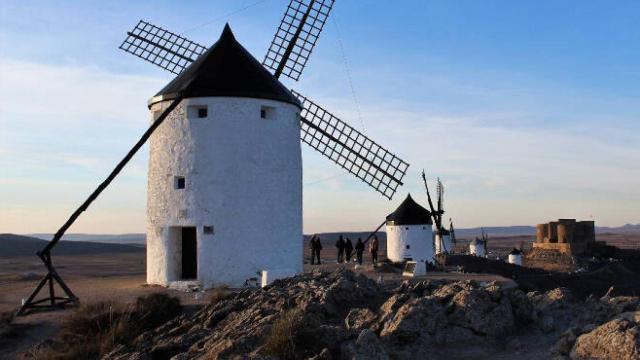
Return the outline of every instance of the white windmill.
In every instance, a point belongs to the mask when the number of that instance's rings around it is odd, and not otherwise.
[[[421,263],[421,267],[426,269],[426,263],[433,261],[434,254],[432,243],[432,226],[431,213],[425,208],[414,201],[409,193],[405,199],[393,213],[389,214],[386,218],[387,250],[387,258],[393,262],[414,261]]]
[[[470,242],[469,247],[469,251],[470,255],[482,257],[486,257],[488,253],[487,249],[488,245],[488,235],[483,228],[481,234],[482,238],[475,238]]]
[[[141,20],[119,48],[179,75],[150,100],[149,106],[157,132],[150,139],[147,242],[147,282],[155,284],[170,285],[192,280],[207,288],[222,283],[237,287],[260,272],[281,276],[302,272],[302,169],[300,139],[390,199],[402,182],[408,164],[296,91],[287,89],[278,79],[282,75],[298,80],[317,41],[334,1],[291,0],[262,65],[238,43],[227,24],[218,42],[208,48]]]
[[[152,113],[151,125],[106,178],[70,216],[44,248],[36,254],[48,270],[17,313],[23,314],[32,309],[55,308],[78,304],[79,300],[58,274],[53,264],[51,251],[77,219],[110,184],[152,135],[149,169],[148,244],[148,281],[167,285],[174,281],[195,279],[206,287],[223,282],[239,286],[239,280],[265,270],[281,275],[302,270],[302,185],[300,139],[390,199],[402,183],[408,164],[307,98],[292,90],[287,90],[278,80],[281,74],[298,81],[333,6],[334,0],[291,0],[262,64],[255,60],[233,37],[230,28],[226,27],[219,41],[209,48],[143,21],[130,32],[120,48],[180,76],[176,78],[151,99],[149,106]],[[48,290],[47,297],[36,299],[42,289]],[[56,294],[56,284],[64,294]],[[262,65],[275,72],[270,74]]]
[[[521,250],[516,248],[513,248],[511,252],[508,255],[508,263],[521,266],[522,264],[522,259],[523,255]]]

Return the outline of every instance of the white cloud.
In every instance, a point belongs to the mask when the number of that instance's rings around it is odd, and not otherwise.
[[[90,124],[98,121],[121,122],[147,122],[145,102],[163,86],[163,79],[128,75],[112,74],[95,67],[83,67],[51,65],[0,58],[0,110],[5,118],[19,115],[21,121],[40,126],[55,125],[59,126],[68,123]]]
[[[432,178],[439,176],[445,181],[447,213],[461,226],[501,224],[528,224],[560,217],[584,217],[594,214],[603,225],[638,221],[640,170],[635,164],[640,163],[639,134],[607,124],[562,124],[531,126],[532,109],[506,105],[478,110],[439,109],[425,112],[426,105],[414,99],[364,102],[360,104],[364,120],[364,133],[411,164],[403,185],[390,203],[352,175],[341,175],[344,170],[304,146],[305,232],[350,229],[367,230],[375,226],[410,192],[424,203],[424,193],[418,175],[423,166]],[[28,232],[51,231],[106,175],[146,128],[148,119],[146,101],[165,83],[162,79],[114,74],[92,67],[53,66],[0,58],[0,165],[3,169],[0,191],[3,211],[0,221],[0,231]],[[73,230],[88,232],[120,232],[143,231],[146,154],[144,149]],[[362,130],[351,98],[320,99],[333,113]],[[509,119],[525,120],[511,125]],[[475,96],[472,91],[463,89],[468,96]]]
[[[640,169],[632,164],[640,164],[640,151],[639,147],[620,144],[619,138],[632,136],[622,130],[608,129],[606,137],[586,126],[556,125],[552,127],[497,126],[494,122],[484,120],[494,116],[488,113],[475,116],[451,116],[446,113],[431,115],[406,107],[397,109],[369,104],[366,108],[367,128],[366,134],[376,140],[411,164],[405,183],[391,203],[366,195],[371,189],[346,185],[360,182],[349,175],[344,178],[339,197],[332,197],[333,208],[342,210],[340,214],[324,214],[330,210],[320,204],[333,189],[320,186],[306,187],[305,210],[318,220],[306,226],[313,231],[329,228],[363,229],[363,224],[374,224],[394,208],[408,192],[422,196],[424,192],[419,181],[418,174],[423,167],[432,178],[441,177],[445,183],[449,214],[455,217],[461,226],[496,224],[529,224],[562,216],[584,217],[593,214],[604,224],[621,224],[627,222],[638,222],[637,213],[629,209],[640,200]],[[350,218],[361,219],[359,223],[350,227]],[[369,209],[365,212],[359,211],[363,203]],[[361,190],[351,195],[350,189]]]
[[[2,171],[0,194],[2,209],[0,220],[0,230],[18,232],[51,231],[102,181],[148,126],[148,115],[145,101],[164,85],[162,79],[109,73],[98,68],[51,65],[0,58],[0,164]],[[146,167],[146,149],[143,149],[83,218],[73,229],[80,231],[141,231],[144,227],[144,207]]]

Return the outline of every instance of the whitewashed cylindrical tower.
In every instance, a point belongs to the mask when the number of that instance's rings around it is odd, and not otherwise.
[[[443,228],[441,231],[441,236],[434,231],[434,236],[435,252],[436,254],[447,253],[452,253],[452,244],[450,235],[449,231]]]
[[[517,265],[521,266],[522,264],[522,253],[523,252],[518,249],[515,248],[509,253],[508,258],[508,263]]]
[[[432,224],[431,215],[429,211],[418,204],[408,195],[407,197],[395,211],[386,217],[387,251],[387,258],[394,262],[399,262],[407,260],[411,260],[424,263],[433,261],[434,252],[432,240]]]
[[[150,102],[151,114],[156,116],[178,96],[184,97],[181,103],[158,128],[151,138],[148,178],[147,229],[147,282],[151,284],[180,285],[191,280],[206,288],[224,284],[235,287],[257,280],[260,271],[267,270],[293,274],[302,272],[302,174],[299,115],[302,106],[295,97],[237,42],[228,25],[219,40],[184,71],[160,91]]]
[[[485,247],[485,241],[477,238],[474,238],[470,243],[469,247],[469,251],[470,255],[473,255],[481,257],[485,257],[486,256]]]

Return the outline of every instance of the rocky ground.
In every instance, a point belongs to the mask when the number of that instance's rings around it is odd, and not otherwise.
[[[442,359],[480,359],[490,357],[494,359],[640,359],[640,300],[636,297],[589,297],[583,300],[573,296],[568,289],[558,288],[543,293],[533,292],[526,293],[516,288],[504,289],[494,282],[430,280],[415,283],[405,282],[398,285],[380,284],[368,277],[344,269],[329,273],[317,271],[278,281],[263,289],[248,289],[233,293],[218,294],[212,302],[194,314],[181,316],[136,338],[133,347],[115,349],[107,358],[132,359],[252,358],[347,359],[394,359],[417,358]]]

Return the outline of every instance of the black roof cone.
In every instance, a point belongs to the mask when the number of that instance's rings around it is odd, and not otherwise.
[[[432,223],[431,213],[425,208],[420,205],[413,200],[409,193],[405,199],[395,211],[386,217],[386,221],[389,222],[393,221],[393,225],[422,225],[427,224],[431,225]]]
[[[218,41],[154,96],[150,103],[174,98],[181,94],[186,98],[195,97],[244,97],[275,100],[290,103],[301,107],[300,101],[237,41],[228,23],[227,23]]]

